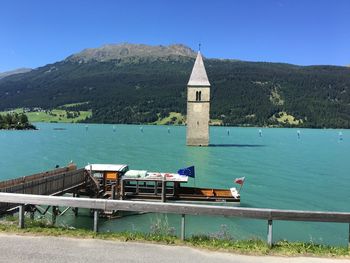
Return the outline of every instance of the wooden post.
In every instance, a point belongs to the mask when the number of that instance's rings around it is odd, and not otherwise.
[[[34,220],[34,215],[35,217],[34,213],[36,213],[34,211],[30,211],[30,219],[33,220]]]
[[[181,217],[181,240],[184,241],[185,239],[185,214],[182,214]]]
[[[19,223],[18,227],[22,229],[23,227],[24,229],[24,212],[25,208],[24,205],[20,205],[19,208]]]
[[[56,221],[57,211],[57,207],[56,206],[52,206],[52,225],[55,225]]]
[[[63,174],[62,185],[62,193],[65,189],[65,181],[66,173]]]
[[[124,196],[124,180],[122,179],[121,178],[120,185],[121,183],[120,188],[120,200],[123,200]]]
[[[93,230],[96,234],[98,231],[98,210],[94,210],[94,219]]]
[[[161,195],[162,199],[161,197],[162,202],[166,202],[166,180],[165,176],[163,176],[162,181],[162,197]]]
[[[112,185],[112,199],[115,200],[116,189],[116,185]]]
[[[35,206],[29,206],[30,219],[33,220],[34,220],[35,212]]]
[[[115,199],[118,200],[120,199],[120,180],[118,179],[117,183],[115,185]]]
[[[74,216],[78,216],[78,207],[74,207],[73,209],[72,207],[72,210],[74,214]]]
[[[267,238],[267,242],[270,249],[272,246],[273,238],[272,233],[273,235],[272,230],[272,220],[268,220],[268,229]]]

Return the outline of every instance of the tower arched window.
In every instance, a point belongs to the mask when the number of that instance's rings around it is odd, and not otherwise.
[[[196,101],[201,101],[201,91],[196,91]]]

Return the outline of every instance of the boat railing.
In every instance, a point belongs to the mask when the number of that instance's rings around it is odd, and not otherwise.
[[[161,196],[162,194],[162,184],[165,182],[156,180],[155,181],[147,180],[142,181],[142,180],[127,179],[123,179],[123,184],[122,184],[124,196],[133,195],[140,195]],[[176,191],[175,190],[175,186],[174,182],[166,182],[165,184],[166,196],[174,196]]]

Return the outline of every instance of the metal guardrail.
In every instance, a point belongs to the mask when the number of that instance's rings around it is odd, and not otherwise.
[[[291,210],[283,210],[255,208],[228,207],[208,205],[187,204],[179,203],[146,202],[142,201],[135,201],[113,200],[68,197],[56,196],[48,196],[21,194],[4,193],[0,193],[0,203],[10,203],[20,205],[19,222],[19,226],[24,228],[24,205],[40,205],[63,206],[94,209],[94,231],[98,232],[98,210],[110,211],[114,210],[143,212],[170,213],[182,215],[181,228],[181,238],[185,239],[185,215],[205,215],[214,216],[239,217],[266,220],[268,221],[267,243],[271,247],[273,242],[272,229],[272,224],[273,220],[299,221],[328,222],[341,223],[349,223],[348,241],[350,249],[350,213],[342,212],[307,211]]]

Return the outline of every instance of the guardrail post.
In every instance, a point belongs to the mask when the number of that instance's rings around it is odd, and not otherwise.
[[[273,235],[272,230],[272,220],[268,220],[268,229],[267,238],[267,242],[270,249],[272,246],[273,238],[272,233]]]
[[[350,251],[350,222],[349,224],[349,228],[348,231],[349,229],[348,234],[348,248]]]
[[[78,207],[73,207],[72,210],[74,214],[74,216],[78,216]],[[79,196],[80,195],[74,192],[73,195],[74,198],[78,198]]]
[[[181,240],[184,241],[185,239],[185,214],[182,214],[181,217]]]
[[[19,223],[18,227],[22,229],[23,227],[24,229],[24,212],[25,208],[24,205],[20,205],[19,208]]]
[[[99,211],[98,210],[94,210],[94,221],[93,226],[93,230],[96,234],[98,231],[98,219],[99,213],[98,213]]]

